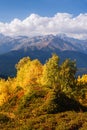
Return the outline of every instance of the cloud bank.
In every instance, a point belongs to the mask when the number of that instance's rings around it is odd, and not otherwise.
[[[64,13],[58,13],[56,14],[52,17],[43,17],[36,14],[32,14],[28,17],[23,20],[18,19],[16,18],[9,23],[6,23],[0,22],[0,33],[4,34],[5,35],[14,36],[23,35],[30,36],[45,35],[52,34],[56,35],[57,34],[64,33],[70,36],[81,39],[85,39],[86,38],[87,40],[87,13],[78,15],[78,16],[73,17],[73,15],[72,14]]]

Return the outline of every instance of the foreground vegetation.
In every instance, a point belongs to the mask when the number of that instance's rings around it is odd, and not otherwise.
[[[87,75],[84,75],[81,77],[76,78],[75,75],[77,70],[75,61],[71,61],[70,59],[66,59],[61,65],[59,62],[59,57],[55,54],[53,54],[44,65],[41,64],[39,60],[35,59],[36,60],[32,60],[28,57],[26,57],[20,60],[18,64],[16,64],[17,73],[16,77],[12,78],[8,78],[7,80],[4,79],[0,79],[0,129],[3,130],[12,130],[10,129],[19,130],[36,130],[34,129],[43,130],[86,130],[87,128]]]

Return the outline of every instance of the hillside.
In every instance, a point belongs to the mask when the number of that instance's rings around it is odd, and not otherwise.
[[[74,51],[61,51],[57,49],[53,50],[50,50],[52,49],[46,47],[46,48],[39,50],[35,48],[34,47],[32,51],[32,49],[28,49],[25,51],[24,49],[16,51],[12,51],[2,55],[0,55],[0,75],[10,76],[14,76],[16,72],[15,65],[20,59],[26,56],[28,56],[32,59],[36,59],[36,58],[40,60],[42,63],[46,63],[45,62],[49,57],[51,57],[52,53],[54,53],[58,54],[61,60],[59,61],[61,62],[65,60],[67,58],[69,58],[73,60],[76,60],[77,66],[78,68],[87,68],[87,54],[82,53]],[[86,69],[85,70],[84,74],[85,72],[86,74]]]
[[[8,78],[7,80],[1,79],[0,80],[0,129],[3,130],[34,130],[32,129],[41,130],[56,130],[54,129],[61,130],[86,130],[87,128],[87,80],[87,75],[83,75],[82,77],[75,78],[76,68],[77,70],[75,61],[67,59],[59,65],[59,57],[55,54],[53,54],[52,57],[47,60],[45,64],[41,64],[41,62],[37,59],[32,60],[30,57],[25,57],[20,60],[16,65],[17,73],[16,77],[12,78]]]

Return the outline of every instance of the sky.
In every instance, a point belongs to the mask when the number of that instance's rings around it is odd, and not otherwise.
[[[87,37],[87,0],[0,0],[0,33],[2,33],[6,35],[26,35],[30,36],[37,35],[42,35],[53,34],[64,33],[71,36],[81,39],[83,39]]]

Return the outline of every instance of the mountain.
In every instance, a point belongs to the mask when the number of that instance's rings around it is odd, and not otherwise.
[[[38,58],[43,64],[50,56],[51,58],[52,53],[54,53],[58,54],[61,60],[60,63],[63,61],[65,60],[63,59],[69,58],[73,60],[76,60],[78,69],[79,68],[87,68],[87,40],[80,40],[68,37],[65,35],[55,35],[57,36],[52,35],[40,36],[33,37],[21,36],[13,37],[5,36],[1,34],[0,35],[0,75],[14,76],[14,75],[16,72],[15,68],[15,64],[23,57],[28,56],[30,56],[31,60],[32,59]]]
[[[43,64],[50,56],[51,58],[52,53],[55,53],[59,55],[57,56],[59,56],[61,60],[60,59],[60,63],[66,59],[67,58],[69,58],[73,60],[77,60],[76,61],[78,68],[86,68],[87,62],[87,54],[82,53],[74,51],[59,51],[58,49],[52,50],[46,47],[46,48],[39,50],[35,48],[32,50],[31,48],[25,51],[26,50],[20,49],[22,50],[12,51],[2,55],[0,55],[0,75],[2,74],[6,76],[14,76],[14,75],[16,72],[15,68],[15,64],[19,62],[18,61],[22,58],[26,56],[28,56],[32,59],[36,59],[36,58],[40,60]]]
[[[18,50],[23,49],[27,50],[25,49],[29,48],[33,49],[35,46],[37,49],[41,49],[45,47],[48,47],[52,49],[56,49],[54,48],[58,49],[62,51],[66,50],[70,50],[82,52],[87,54],[87,40],[80,40],[68,37],[65,35],[52,35],[38,36],[34,37],[20,36],[13,37],[5,36],[1,34],[0,35],[0,54],[6,53],[13,50]]]

